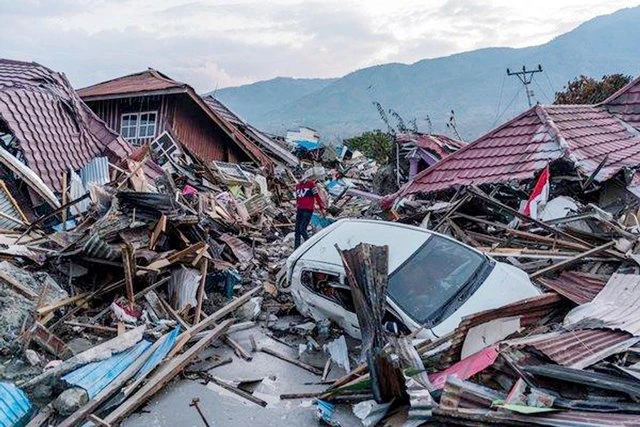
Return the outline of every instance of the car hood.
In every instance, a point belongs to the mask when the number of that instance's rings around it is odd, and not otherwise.
[[[453,313],[442,322],[431,329],[432,333],[439,337],[451,332],[458,326],[464,317],[483,311],[493,309],[527,298],[540,295],[541,291],[532,283],[525,272],[513,266],[497,261],[492,271],[479,288]]]

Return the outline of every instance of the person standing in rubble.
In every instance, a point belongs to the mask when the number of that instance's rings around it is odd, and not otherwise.
[[[301,181],[296,186],[296,207],[297,205],[295,228],[295,239],[294,248],[297,249],[301,243],[301,239],[308,240],[308,235],[307,229],[311,221],[316,204],[323,215],[327,214],[325,210],[326,206],[324,201],[320,195],[316,180],[317,178],[313,168],[305,172]]]

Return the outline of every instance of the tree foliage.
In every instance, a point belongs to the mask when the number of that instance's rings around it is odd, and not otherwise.
[[[386,163],[393,154],[394,144],[392,137],[380,130],[373,131],[367,131],[356,137],[345,139],[344,144],[352,150],[357,150],[362,152],[366,157],[371,158],[380,163]]]
[[[561,91],[555,93],[555,99],[554,104],[595,104],[601,102],[631,81],[631,76],[620,74],[604,75],[601,80],[597,80],[588,76],[582,75],[569,82]]]

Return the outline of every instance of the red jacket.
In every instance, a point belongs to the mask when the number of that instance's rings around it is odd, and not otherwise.
[[[324,203],[319,194],[318,190],[314,181],[310,180],[303,180],[296,185],[296,191],[297,209],[306,210],[314,210],[315,202],[321,209],[325,209]]]

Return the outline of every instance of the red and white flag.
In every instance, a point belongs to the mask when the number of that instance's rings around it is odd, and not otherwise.
[[[550,187],[549,186],[549,169],[547,165],[541,173],[533,190],[523,210],[523,214],[527,215],[533,219],[539,219],[548,200]]]

